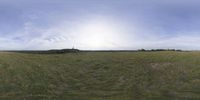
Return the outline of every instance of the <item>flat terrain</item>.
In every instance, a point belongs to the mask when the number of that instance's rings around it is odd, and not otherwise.
[[[25,53],[3,52],[0,53],[0,100],[200,100],[200,52],[179,52],[166,51],[162,52],[83,52],[77,53],[55,54],[31,54]]]

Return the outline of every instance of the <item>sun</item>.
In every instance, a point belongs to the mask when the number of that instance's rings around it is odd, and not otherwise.
[[[93,21],[83,25],[82,26],[80,30],[79,41],[88,48],[91,49],[102,49],[108,47],[112,46],[110,45],[112,44],[110,44],[113,39],[114,39],[115,35],[115,29],[111,26],[113,25],[109,23],[104,21],[98,20],[94,20],[96,21]]]

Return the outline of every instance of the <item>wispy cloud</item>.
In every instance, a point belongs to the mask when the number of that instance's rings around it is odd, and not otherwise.
[[[144,48],[148,49],[161,48],[190,49],[200,49],[199,43],[200,31],[199,27],[200,23],[199,18],[200,18],[199,1],[195,0],[151,0],[147,1],[141,0],[140,1],[136,0],[113,0],[109,1],[105,0],[84,0],[84,2],[80,0],[59,0],[55,1],[43,0],[39,2],[34,0],[1,0],[0,3],[1,11],[0,22],[0,49],[45,49],[66,48],[70,48],[74,46],[80,49],[137,49]]]

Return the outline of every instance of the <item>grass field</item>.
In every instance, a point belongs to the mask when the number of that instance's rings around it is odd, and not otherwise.
[[[83,52],[77,53],[55,54],[35,54],[4,52],[0,52],[0,100],[200,100],[200,52],[179,52],[165,51],[163,52]]]

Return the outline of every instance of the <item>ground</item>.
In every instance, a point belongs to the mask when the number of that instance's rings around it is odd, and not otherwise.
[[[33,54],[25,53],[3,52],[0,53],[0,100],[200,100],[200,52],[186,52],[165,51],[161,52],[83,52],[77,53],[55,54]]]

